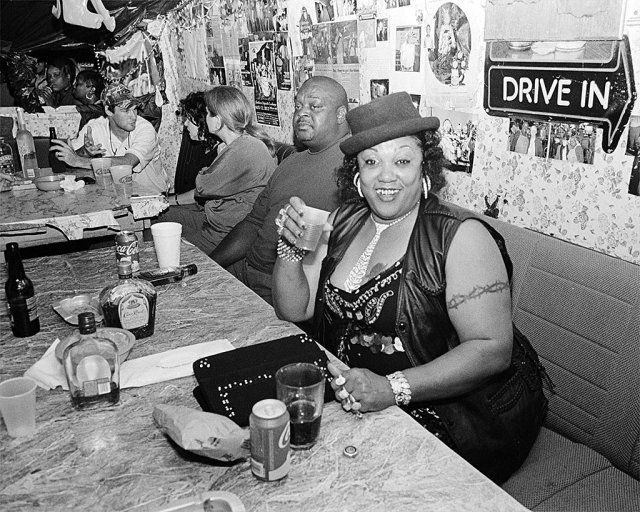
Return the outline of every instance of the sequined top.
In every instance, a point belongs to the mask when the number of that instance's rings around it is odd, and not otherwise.
[[[324,296],[331,325],[331,343],[328,347],[343,361],[353,367],[366,368],[379,375],[385,375],[408,368],[412,366],[404,351],[400,338],[395,335],[395,323],[398,293],[403,265],[403,258],[352,292],[340,289],[327,280],[324,291]],[[429,407],[422,403],[410,405],[404,409],[426,428],[447,444],[454,446],[439,416]]]

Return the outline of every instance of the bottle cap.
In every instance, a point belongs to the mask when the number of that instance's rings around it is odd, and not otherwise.
[[[358,452],[357,448],[352,445],[350,445],[345,447],[343,451],[343,455],[350,458],[354,458],[357,456]]]
[[[78,315],[78,322],[79,332],[82,334],[88,334],[96,332],[96,325],[94,313],[90,312],[83,312]]]

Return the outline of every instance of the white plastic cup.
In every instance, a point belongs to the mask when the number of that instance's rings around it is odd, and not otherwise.
[[[36,424],[35,420],[36,412],[36,389],[37,385],[35,381],[27,377],[16,377],[0,383],[0,410],[9,435],[12,437],[21,437],[33,435],[36,429]]]
[[[180,265],[180,251],[182,227],[181,223],[171,222],[160,222],[152,225],[151,230],[158,262],[160,268],[176,267]]]
[[[315,251],[323,233],[325,225],[329,216],[330,212],[304,205],[303,209],[302,218],[305,224],[305,228],[301,237],[296,240],[296,247],[306,250]]]
[[[113,180],[114,186],[117,196],[118,201],[122,204],[127,204],[130,200],[133,190],[133,169],[131,165],[116,165],[109,168],[110,173]]]
[[[111,158],[93,158],[91,161],[91,166],[93,170],[97,186],[98,185],[105,189],[112,178],[111,177],[110,169],[111,165]]]

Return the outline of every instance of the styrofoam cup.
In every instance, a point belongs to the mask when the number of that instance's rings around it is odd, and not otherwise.
[[[16,377],[0,383],[0,410],[9,435],[15,437],[31,436],[35,432],[36,426],[35,420],[36,414],[36,389],[37,385],[35,381],[27,377]]]
[[[315,251],[322,235],[324,231],[325,225],[329,216],[330,212],[305,205],[303,208],[302,218],[305,224],[305,228],[301,237],[296,240],[296,247],[311,251]]]
[[[176,267],[180,265],[180,247],[182,228],[181,223],[171,222],[160,222],[152,225],[151,230],[158,262],[159,268]]]

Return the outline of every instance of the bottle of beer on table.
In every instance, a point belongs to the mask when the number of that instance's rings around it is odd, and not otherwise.
[[[39,332],[40,326],[36,298],[32,281],[26,276],[18,244],[13,242],[6,245],[5,256],[8,278],[5,286],[6,298],[8,303],[12,332],[17,337],[29,337]]]
[[[48,157],[49,159],[49,165],[54,173],[62,173],[66,171],[66,164],[58,159],[53,152],[49,151]],[[55,127],[49,127],[50,138],[49,136],[50,142],[49,146],[51,147],[52,140],[57,139],[57,135]]]

